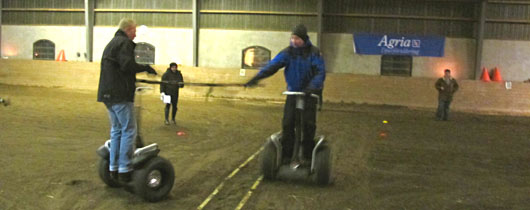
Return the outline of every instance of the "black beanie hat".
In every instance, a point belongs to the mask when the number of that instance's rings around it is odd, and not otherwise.
[[[172,64],[171,62],[169,66],[171,66],[169,67],[176,66],[178,67],[176,63],[175,62],[172,62]]]
[[[307,33],[307,29],[303,24],[299,24],[293,28],[292,34],[297,36],[301,38],[306,44],[309,38]]]

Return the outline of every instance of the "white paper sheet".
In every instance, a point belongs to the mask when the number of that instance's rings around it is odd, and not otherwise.
[[[171,96],[169,95],[164,95],[163,100],[164,103],[166,104],[170,104],[171,102]]]

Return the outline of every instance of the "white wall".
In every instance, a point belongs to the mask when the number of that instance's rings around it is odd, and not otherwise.
[[[484,42],[482,66],[490,70],[490,74],[493,68],[498,67],[500,71],[503,80],[512,81],[522,81],[530,79],[530,41],[518,41],[496,40],[485,40]]]
[[[85,38],[86,36],[85,27],[69,26],[20,26],[2,25],[2,56],[4,57],[26,59],[33,59],[33,43],[41,39],[47,39],[55,43],[55,56],[56,58],[61,50],[65,50],[65,56],[67,60],[78,60],[76,53],[78,52],[82,55],[80,59],[84,60],[84,55],[86,47]]]
[[[199,51],[199,66],[204,67],[229,68],[240,68],[241,64],[242,50],[247,47],[257,45],[265,47],[271,51],[271,59],[283,49],[289,46],[289,43],[291,32],[258,31],[229,30],[205,29],[200,30]],[[316,33],[309,33],[310,39],[316,46]]]
[[[453,70],[453,76],[460,79],[471,79],[473,76],[473,69],[475,57],[475,42],[471,39],[460,39],[446,38],[445,51],[444,57],[413,57],[413,63],[412,76],[417,77],[438,77],[443,75],[443,70],[449,68]],[[330,34],[323,35],[323,41],[324,45],[323,52],[328,70],[334,73],[349,73],[371,75],[380,75],[381,55],[368,55],[356,54],[354,51],[352,34]]]
[[[179,62],[184,65],[192,65],[193,60],[192,53],[192,29],[160,28],[147,28],[147,30],[143,30],[142,27],[137,27],[137,37],[133,40],[137,43],[142,42],[146,42],[154,46],[155,46],[155,64],[163,65],[172,62]],[[117,30],[115,27],[94,27],[94,52],[93,57],[96,62],[100,61],[105,47],[112,38]]]
[[[476,49],[475,41],[471,39],[464,39],[446,38],[445,44],[444,57],[413,57],[413,62],[412,77],[439,77],[443,76],[443,71],[446,69],[452,69],[451,75],[458,79],[474,79],[475,48]]]
[[[290,32],[258,31],[202,29],[200,33],[199,54],[199,66],[203,67],[226,68],[240,68],[241,62],[241,50],[249,46],[256,45],[264,46],[270,50],[272,58],[289,44]],[[85,45],[85,26],[24,26],[2,25],[2,56],[10,58],[32,59],[33,42],[42,39],[52,40],[56,46],[56,57],[63,48],[66,54],[66,59],[72,61],[79,60],[84,61]],[[445,56],[440,58],[432,57],[413,57],[413,77],[440,77],[444,68],[449,68],[453,70],[453,75],[459,79],[474,79],[475,43],[474,39],[464,39],[446,38]],[[324,47],[321,49],[325,59],[327,70],[334,73],[347,73],[373,75],[380,75],[381,55],[365,55],[355,54],[353,50],[353,34],[344,34],[332,33],[324,34],[322,38]],[[504,80],[521,81],[530,79],[530,60],[526,58],[530,53],[530,41],[485,40],[482,66],[491,69],[498,66]],[[135,42],[147,42],[155,46],[155,64],[166,65],[172,62],[179,62],[190,67],[193,63],[192,46],[192,30],[175,28],[149,28],[145,31],[142,27],[138,27]],[[99,63],[104,48],[114,35],[118,28],[112,27],[94,27],[94,61]],[[311,40],[316,41],[316,33],[310,33]],[[76,56],[79,51],[81,57]]]

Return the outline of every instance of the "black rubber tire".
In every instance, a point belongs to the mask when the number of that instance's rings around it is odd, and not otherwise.
[[[116,180],[112,179],[110,176],[109,166],[109,162],[107,159],[101,158],[99,162],[99,167],[98,171],[99,175],[103,182],[109,186],[114,188],[121,187],[120,183]]]
[[[265,180],[275,180],[278,168],[276,164],[277,156],[277,152],[276,147],[273,142],[269,141],[268,141],[265,146],[263,152],[262,150],[261,159],[261,169]]]
[[[161,200],[165,198],[169,193],[173,187],[174,183],[175,175],[174,169],[171,163],[167,160],[158,156],[154,157],[148,161],[139,169],[133,172],[132,184],[134,188],[134,192],[139,196],[150,202],[156,202]],[[150,180],[148,177],[150,173],[156,171],[160,172],[161,178],[161,182],[158,186],[154,187],[150,187],[148,184]]]
[[[316,154],[315,161],[315,173],[314,178],[315,182],[319,185],[326,185],[330,182],[331,168],[331,150],[328,146],[324,145],[319,149]]]

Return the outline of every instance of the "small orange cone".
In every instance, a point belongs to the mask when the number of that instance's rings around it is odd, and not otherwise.
[[[64,50],[61,50],[57,57],[56,61],[66,61],[65,57],[65,53]]]
[[[502,80],[502,78],[499,70],[496,66],[493,72],[493,75],[491,79],[492,81],[501,82]]]
[[[484,67],[483,70],[482,74],[481,79],[483,82],[490,82],[491,80],[487,69]]]

